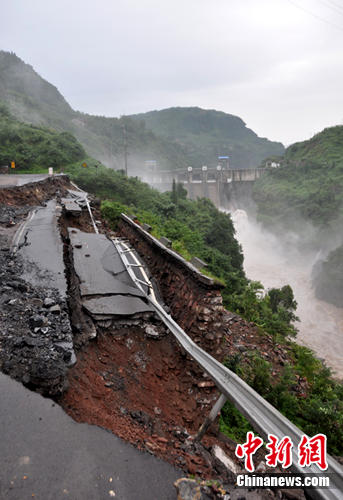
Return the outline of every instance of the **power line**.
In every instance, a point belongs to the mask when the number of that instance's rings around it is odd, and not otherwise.
[[[331,4],[327,2],[324,0],[319,0],[324,6],[330,9],[336,14],[342,15],[343,17],[343,10],[340,10],[335,7]]]
[[[335,3],[333,0],[328,0],[330,4],[331,4],[337,8],[343,11],[343,6]]]
[[[305,12],[310,15],[316,19],[329,25],[343,32],[343,26],[340,26],[330,22],[324,19],[305,8],[297,4],[292,0],[288,0],[288,2],[289,2],[297,8]]]

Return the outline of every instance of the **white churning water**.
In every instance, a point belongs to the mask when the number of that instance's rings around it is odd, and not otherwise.
[[[266,289],[274,287],[281,287],[288,283],[292,287],[298,306],[296,313],[300,320],[296,325],[298,329],[297,342],[313,349],[319,358],[325,359],[327,365],[331,367],[337,377],[343,378],[343,310],[316,298],[311,283],[311,271],[316,258],[315,254],[302,255],[291,243],[291,238],[289,245],[281,244],[278,238],[263,228],[258,224],[250,220],[244,210],[236,210],[232,215],[236,230],[238,239],[242,246],[244,254],[244,268],[248,278],[262,283]]]

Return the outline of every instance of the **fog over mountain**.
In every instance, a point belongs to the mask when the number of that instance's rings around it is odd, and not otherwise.
[[[215,167],[218,155],[229,154],[234,168],[255,167],[268,156],[282,154],[284,150],[283,145],[260,137],[246,126],[241,118],[212,110],[206,111],[199,108],[178,108],[150,113],[146,115],[126,116],[119,119],[91,115],[73,110],[55,86],[42,78],[29,64],[24,63],[16,54],[0,51],[0,98],[9,106],[10,110],[17,118],[26,122],[50,127],[60,131],[67,131],[73,134],[83,145],[89,154],[110,167],[117,169],[123,168],[125,148],[128,154],[129,169],[131,174],[139,175],[144,166],[144,161],[154,159],[163,168],[172,169],[189,165],[200,166],[205,162]],[[175,122],[179,132],[175,134]],[[188,135],[186,140],[185,127]],[[199,122],[202,126],[199,130]]]
[[[94,115],[119,116],[178,106],[220,110],[243,118],[258,135],[287,144],[308,138],[325,127],[342,123],[343,96],[341,91],[343,84],[343,67],[340,63],[343,38],[343,11],[340,2],[331,0],[244,0],[190,0],[186,2],[179,0],[132,0],[126,1],[100,0],[96,3],[89,0],[61,1],[57,2],[12,0],[2,4],[1,49],[13,51],[30,64],[46,79],[56,85],[73,108]]]

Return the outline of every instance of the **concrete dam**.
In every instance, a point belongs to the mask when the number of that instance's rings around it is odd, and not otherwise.
[[[143,178],[143,181],[147,182],[153,187],[161,191],[172,190],[173,179],[177,183],[181,183],[186,190],[190,199],[204,198],[208,198],[219,208],[227,208],[234,204],[238,208],[244,208],[246,199],[251,198],[251,192],[253,183],[263,175],[267,169],[263,168],[231,169],[224,169],[219,166],[215,168],[209,168],[205,166],[199,168],[189,167],[185,169],[180,169],[169,171],[163,171],[153,172],[149,178]]]

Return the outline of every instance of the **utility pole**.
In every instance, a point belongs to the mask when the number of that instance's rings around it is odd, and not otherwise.
[[[114,167],[113,163],[113,144],[114,120],[113,120],[111,125],[110,128],[110,163],[112,169]]]
[[[124,121],[123,128],[124,147],[124,166],[125,174],[127,177],[128,173],[128,153],[127,134],[127,129],[126,124]]]

